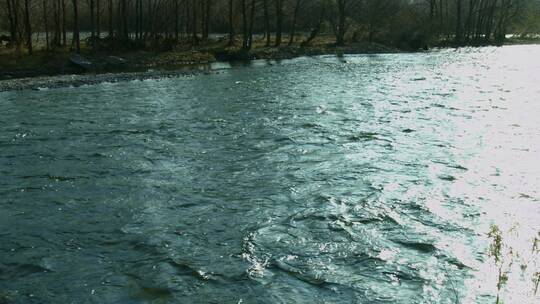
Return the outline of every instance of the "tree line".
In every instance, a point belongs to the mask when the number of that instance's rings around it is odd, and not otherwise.
[[[103,41],[110,41],[108,47],[131,48],[151,46],[156,47],[181,43],[197,45],[210,39],[212,34],[221,34],[218,39],[226,39],[229,45],[237,45],[246,50],[252,49],[255,36],[267,46],[291,45],[297,43],[308,45],[321,34],[334,37],[334,44],[340,46],[348,42],[363,41],[376,42],[398,46],[416,48],[432,43],[446,42],[456,45],[491,43],[502,43],[509,32],[525,34],[539,31],[540,0],[81,0],[0,0],[4,3],[0,8],[0,34],[0,41],[20,51],[23,47],[32,55],[36,38],[40,37],[41,45],[47,50],[65,48],[80,52],[82,39],[91,49],[103,45]],[[86,36],[81,39],[81,32]]]

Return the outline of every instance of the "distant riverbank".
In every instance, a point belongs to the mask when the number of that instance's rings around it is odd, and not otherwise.
[[[33,56],[23,55],[18,57],[14,54],[6,51],[0,52],[0,80],[6,80],[33,77],[66,75],[71,74],[94,74],[128,72],[144,72],[150,70],[168,70],[183,69],[190,66],[213,63],[219,61],[231,61],[261,59],[270,59],[274,60],[289,59],[301,56],[312,56],[330,54],[393,53],[402,52],[398,49],[375,43],[352,43],[342,47],[337,47],[331,44],[323,44],[308,46],[298,46],[266,47],[260,46],[248,51],[235,47],[230,47],[217,43],[195,47],[162,52],[143,50],[134,51],[114,52],[84,50],[79,56],[64,50],[36,52]],[[85,64],[79,64],[78,60],[84,60]]]
[[[266,47],[262,45],[257,45],[249,52],[237,47],[228,47],[221,42],[215,41],[206,45],[163,52],[143,50],[118,52],[92,51],[88,49],[84,49],[81,55],[76,55],[66,50],[46,51],[37,52],[32,56],[25,55],[17,56],[12,52],[5,50],[0,51],[0,91],[77,86],[105,82],[114,82],[126,80],[146,79],[192,75],[203,70],[208,70],[207,66],[213,63],[258,60],[256,59],[281,60],[305,56],[356,54],[377,54],[411,52],[411,50],[405,50],[376,43],[362,42],[350,43],[344,46],[336,46],[328,41],[307,46],[296,44],[291,46],[273,47]],[[538,41],[520,40],[513,39],[508,41],[508,45],[515,44],[538,43]]]
[[[199,73],[210,73],[207,71],[201,71],[194,68],[193,69],[185,68],[185,69],[170,71],[160,70],[156,71],[136,72],[103,73],[95,74],[76,74],[66,75],[48,76],[30,77],[4,80],[0,80],[0,92],[24,90],[36,90],[57,88],[64,87],[77,87],[85,85],[89,85],[108,82],[113,83],[124,81],[155,79],[178,77],[185,77],[192,76]]]

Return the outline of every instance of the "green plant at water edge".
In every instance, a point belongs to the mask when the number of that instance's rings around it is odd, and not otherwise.
[[[533,244],[532,253],[535,254],[539,254],[540,252],[540,230],[538,233],[538,237],[535,237]],[[536,295],[537,294],[540,281],[540,271],[538,271],[534,273],[533,277],[534,291],[534,295]]]
[[[540,272],[536,272],[534,275],[533,279],[534,287],[535,285],[534,290],[534,295],[536,295],[537,294],[540,281]]]
[[[523,274],[532,275],[532,291],[531,296],[534,297],[537,295],[540,283],[540,269],[538,269],[539,265],[537,262],[540,254],[540,232],[538,232],[538,236],[533,239],[532,250],[530,255],[523,252],[516,251],[511,246],[504,242],[503,233],[497,225],[491,225],[488,236],[491,240],[488,252],[488,256],[492,258],[494,263],[497,268],[497,291],[496,304],[502,304],[501,293],[508,284],[515,260],[519,263],[519,266]],[[514,227],[507,232],[515,232]]]
[[[533,243],[533,251],[531,252],[536,253],[540,253],[540,240],[537,238],[540,237],[540,231],[538,231],[538,237],[535,237]]]
[[[502,303],[500,299],[501,292],[504,287],[508,281],[508,276],[511,265],[513,260],[512,250],[510,247],[508,254],[503,252],[504,247],[502,235],[501,231],[497,225],[492,225],[489,232],[488,236],[492,239],[492,243],[490,244],[489,251],[488,255],[494,259],[495,264],[498,268],[497,289],[497,293],[496,304]],[[505,264],[505,256],[510,256],[510,261],[508,265]]]

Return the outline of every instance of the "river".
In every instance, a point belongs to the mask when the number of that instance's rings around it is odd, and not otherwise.
[[[414,54],[399,54],[326,56],[279,61],[255,61],[249,64],[220,64],[213,73],[177,78],[99,84],[73,88],[0,92],[0,302],[18,303],[496,303],[498,268],[508,273],[508,281],[499,293],[506,303],[535,303],[540,297],[534,294],[533,276],[540,263],[532,245],[540,230],[540,46],[512,46],[443,50]],[[487,253],[491,240],[488,234],[493,224],[502,232],[503,246],[516,257],[505,256],[498,266]]]

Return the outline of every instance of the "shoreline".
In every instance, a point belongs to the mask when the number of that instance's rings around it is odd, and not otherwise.
[[[0,92],[24,90],[29,89],[41,89],[88,85],[106,82],[113,82],[191,76],[203,73],[217,73],[210,66],[217,63],[226,63],[230,64],[260,60],[286,60],[301,57],[309,57],[327,55],[404,53],[405,51],[374,43],[355,43],[340,47],[322,45],[306,47],[293,46],[273,47],[260,47],[247,52],[234,48],[215,48],[154,53],[145,51],[133,52],[122,54],[109,53],[83,54],[79,59],[84,62],[88,61],[94,63],[89,67],[78,66],[71,61],[75,54],[59,53],[44,53],[42,58],[36,57],[42,61],[47,61],[43,66],[33,62],[22,69],[18,67],[0,69]],[[27,56],[24,60],[35,59]]]
[[[237,49],[203,50],[179,51],[160,53],[134,52],[119,60],[123,61],[122,65],[106,63],[102,65],[96,65],[94,69],[84,69],[69,62],[69,58],[64,56],[61,61],[64,66],[52,71],[44,67],[38,68],[34,71],[29,69],[21,71],[7,69],[0,72],[0,92],[27,90],[52,89],[63,87],[76,87],[109,82],[114,83],[126,81],[181,77],[187,77],[202,74],[218,73],[220,69],[212,69],[210,65],[218,63],[232,64],[242,62],[251,62],[255,60],[287,60],[302,57],[311,57],[329,55],[393,54],[398,53],[421,53],[426,51],[406,51],[374,43],[355,43],[343,47],[327,46],[298,47],[294,46],[259,48],[247,53]],[[120,58],[111,54],[103,53],[98,55],[90,54],[88,58],[96,62],[103,61],[109,58]],[[526,45],[532,43],[508,43],[503,46]],[[430,50],[447,49],[451,47],[437,47]],[[53,64],[58,65],[58,61]]]
[[[102,83],[115,83],[127,81],[158,79],[193,76],[199,74],[209,74],[213,71],[196,70],[198,69],[188,70],[175,70],[169,71],[163,70],[139,72],[126,72],[110,73],[88,74],[76,74],[32,77],[12,79],[10,80],[0,80],[0,93],[12,91],[33,90],[43,90],[68,87],[79,87],[89,85],[94,85]]]

